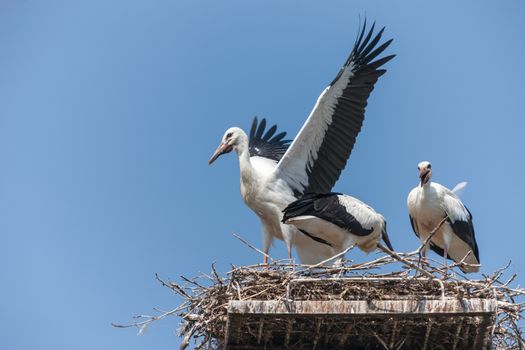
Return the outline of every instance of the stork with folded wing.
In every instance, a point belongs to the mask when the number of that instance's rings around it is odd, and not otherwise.
[[[431,238],[429,244],[430,248],[445,259],[445,265],[447,258],[456,262],[466,263],[459,266],[464,273],[478,272],[480,263],[478,247],[476,242],[471,213],[454,192],[458,192],[459,185],[452,191],[438,183],[431,181],[432,173],[432,167],[429,161],[423,161],[418,164],[420,184],[409,193],[407,201],[410,219],[414,232],[420,239],[422,243],[426,241],[432,231],[439,226],[437,230]],[[439,227],[440,222],[446,218],[445,222]],[[428,247],[423,250],[424,255]]]

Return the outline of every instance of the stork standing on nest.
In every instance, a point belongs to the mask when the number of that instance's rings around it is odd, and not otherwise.
[[[263,234],[263,250],[266,255],[274,238],[285,240],[289,258],[294,244],[302,263],[314,264],[333,256],[334,252],[330,246],[313,240],[297,231],[295,227],[281,223],[282,211],[286,206],[306,193],[325,193],[330,191],[340,175],[349,157],[363,122],[367,100],[377,80],[387,71],[379,68],[395,56],[392,55],[374,60],[389,46],[391,39],[379,45],[384,28],[374,36],[374,24],[365,36],[366,20],[347,60],[335,78],[321,94],[309,116],[296,137],[276,165],[265,161],[267,165],[263,171],[253,163],[250,154],[248,137],[243,130],[237,127],[230,128],[225,132],[221,142],[209,161],[210,165],[221,155],[235,150],[239,158],[241,181],[241,193],[245,202],[261,219]]]
[[[418,166],[420,184],[409,193],[407,201],[410,219],[413,230],[423,244],[434,229],[446,218],[445,222],[440,226],[430,240],[429,245],[434,252],[444,257],[446,263],[447,258],[457,262],[462,262],[466,263],[459,266],[464,273],[478,272],[480,263],[478,247],[475,238],[472,216],[470,212],[455,193],[458,186],[452,191],[436,182],[431,182],[432,172],[431,164],[427,161],[422,161]],[[425,255],[428,247],[424,247],[423,254]]]
[[[348,248],[356,245],[366,253],[373,251],[382,237],[389,249],[393,251],[386,229],[386,219],[371,207],[356,198],[340,193],[328,193],[326,194],[308,194],[284,208],[283,223],[292,224],[301,232],[312,239],[326,244],[334,248],[337,253],[343,252]]]

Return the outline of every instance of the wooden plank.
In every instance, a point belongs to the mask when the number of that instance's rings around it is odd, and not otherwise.
[[[496,313],[497,302],[492,299],[484,299],[476,298],[459,300],[454,298],[446,298],[442,300],[376,300],[368,301],[364,300],[348,301],[256,301],[230,301],[228,305],[228,313],[230,317],[236,315],[297,316],[345,316],[349,317],[366,316],[390,316],[395,315],[416,316],[420,315],[433,316],[479,316]]]

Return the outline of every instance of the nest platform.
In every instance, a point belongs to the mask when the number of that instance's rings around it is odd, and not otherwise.
[[[336,279],[312,280],[305,279],[291,280],[293,286],[286,298],[279,300],[233,300],[228,302],[225,330],[216,334],[216,343],[226,349],[439,349],[486,349],[490,347],[492,330],[495,325],[497,313],[497,300],[487,295],[475,297],[463,297],[459,299],[446,289],[447,296],[442,297],[442,291],[431,286],[435,294],[429,292],[428,279],[406,281],[394,278],[340,278]],[[304,292],[308,290],[325,291],[316,297]],[[410,287],[407,283],[418,284],[418,288]],[[397,290],[403,294],[393,295]]]
[[[207,349],[365,349],[525,349],[523,330],[524,303],[525,290],[511,286],[517,275],[502,280],[508,266],[477,280],[472,280],[460,274],[455,265],[444,267],[434,260],[419,261],[416,253],[396,253],[388,251],[385,255],[364,263],[347,263],[340,266],[310,266],[293,264],[288,261],[272,261],[269,265],[234,266],[222,277],[212,264],[211,272],[194,278],[181,277],[182,281],[178,283],[157,278],[164,286],[170,288],[183,298],[183,302],[171,311],[160,311],[154,316],[141,315],[132,325],[114,325],[120,327],[138,327],[140,334],[151,323],[168,316],[180,317],[179,333],[182,338],[180,348]]]

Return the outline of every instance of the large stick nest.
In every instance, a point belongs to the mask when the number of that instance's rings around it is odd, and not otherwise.
[[[231,301],[261,300],[266,301],[338,301],[345,300],[434,299],[454,298],[461,300],[476,298],[496,300],[497,306],[492,321],[488,324],[479,317],[466,318],[462,317],[411,318],[401,320],[368,318],[345,323],[340,318],[321,320],[317,318],[290,321],[279,317],[264,319],[264,331],[262,320],[245,318],[241,324],[234,327],[246,327],[238,331],[238,342],[246,341],[245,346],[273,348],[278,342],[282,348],[332,348],[335,340],[355,348],[382,349],[441,348],[472,348],[472,338],[479,335],[481,326],[487,327],[488,336],[484,343],[478,342],[475,348],[514,349],[525,349],[522,326],[525,307],[525,289],[510,287],[516,275],[502,281],[507,266],[479,280],[471,280],[455,271],[456,264],[446,267],[433,260],[418,261],[417,251],[404,254],[387,251],[386,255],[365,263],[347,263],[337,267],[299,265],[284,261],[272,261],[269,265],[234,266],[222,277],[212,264],[212,272],[190,279],[182,277],[183,283],[167,282],[157,277],[161,283],[183,297],[184,301],[176,309],[166,312],[160,312],[155,316],[139,316],[139,321],[122,327],[136,326],[142,332],[149,323],[167,316],[179,316],[181,320],[179,331],[182,338],[181,350],[192,344],[196,349],[219,349],[224,347],[228,316],[228,306]],[[298,338],[290,337],[290,329],[303,334]],[[348,337],[355,338],[352,342],[345,342]],[[393,271],[386,274],[380,271]]]

